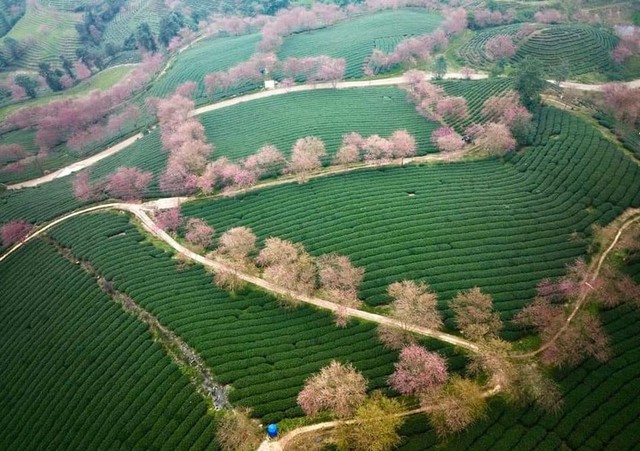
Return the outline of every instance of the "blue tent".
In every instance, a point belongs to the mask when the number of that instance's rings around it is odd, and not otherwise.
[[[278,432],[278,428],[276,424],[269,424],[267,427],[267,433],[270,438],[274,438],[277,436]]]

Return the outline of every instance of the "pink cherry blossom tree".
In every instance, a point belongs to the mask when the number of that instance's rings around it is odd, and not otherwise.
[[[437,101],[435,108],[435,112],[437,116],[442,117],[445,121],[452,122],[458,121],[468,117],[468,109],[466,100],[462,97],[443,97]]]
[[[296,175],[299,183],[303,183],[307,180],[308,173],[321,167],[321,158],[326,155],[326,151],[324,143],[320,138],[313,136],[298,139],[294,144],[290,161],[285,169],[285,171]]]
[[[547,8],[535,13],[534,16],[535,21],[539,23],[549,24],[556,23],[560,23],[565,21],[566,17],[563,13],[556,9]]]
[[[339,418],[349,418],[361,404],[365,401],[367,381],[351,364],[342,364],[333,360],[329,365],[323,367],[317,375],[313,376],[306,381],[303,389],[298,395],[298,403],[307,415],[314,415],[322,411],[332,411]]]
[[[512,151],[516,149],[516,141],[508,127],[501,123],[489,123],[483,127],[474,142],[482,149],[491,155],[500,156]]]
[[[146,172],[134,167],[119,167],[116,171],[108,177],[106,188],[107,193],[112,197],[129,201],[140,200],[145,194],[147,187],[153,177],[152,172]]]
[[[393,150],[392,143],[388,140],[376,134],[374,134],[365,139],[362,147],[364,152],[364,157],[365,161],[377,164],[390,160],[393,156]]]
[[[95,200],[99,199],[101,195],[101,191],[100,186],[96,185],[97,186],[92,185],[90,181],[90,171],[84,171],[77,174],[72,183],[73,190],[75,198],[81,201]]]
[[[456,152],[463,149],[465,145],[465,143],[461,136],[450,127],[440,127],[433,132],[431,139],[439,150],[443,152]]]
[[[417,151],[417,144],[415,138],[405,129],[395,130],[389,139],[391,145],[394,158],[401,158],[403,163],[405,158],[410,157],[415,155]]]
[[[163,230],[169,232],[176,232],[181,225],[183,221],[182,214],[181,216],[180,208],[176,207],[174,208],[166,209],[157,211],[154,215],[155,221],[158,227]]]
[[[185,228],[185,239],[191,244],[198,247],[205,248],[209,247],[213,241],[213,237],[215,232],[213,228],[208,225],[203,219],[197,218],[188,218]]]
[[[26,237],[33,227],[33,225],[25,221],[21,220],[15,220],[0,226],[0,237],[2,241],[2,245],[6,247],[23,240]]]
[[[442,327],[442,319],[437,309],[437,297],[435,293],[431,291],[428,285],[423,282],[417,282],[408,280],[392,283],[388,288],[388,294],[394,299],[391,305],[391,316],[396,319],[408,325],[411,324],[433,329],[438,329]]]
[[[243,164],[244,168],[254,173],[258,178],[266,174],[276,174],[281,172],[286,162],[286,160],[282,153],[274,145],[266,145],[261,147],[257,153],[248,157]]]
[[[229,259],[233,262],[240,263],[244,265],[249,257],[249,255],[255,251],[257,238],[250,228],[242,226],[240,227],[231,228],[221,235],[218,246],[217,253]]]
[[[419,345],[409,345],[402,349],[399,356],[399,361],[394,364],[395,370],[388,379],[390,386],[398,392],[404,395],[423,395],[436,392],[443,387],[447,380],[448,376],[447,366],[445,360],[439,354],[431,352]]]
[[[488,40],[485,45],[485,52],[491,59],[495,61],[508,59],[514,56],[517,50],[516,46],[515,46],[511,37],[507,35],[497,35]]]

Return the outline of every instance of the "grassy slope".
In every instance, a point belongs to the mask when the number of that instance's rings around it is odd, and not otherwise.
[[[182,207],[186,215],[204,217],[219,232],[240,225],[250,226],[262,239],[272,235],[304,243],[314,255],[334,251],[351,256],[355,264],[367,269],[361,293],[372,305],[386,302],[385,286],[393,281],[405,278],[426,280],[447,300],[458,290],[478,285],[495,296],[498,308],[507,316],[521,308],[532,297],[536,281],[561,274],[565,264],[585,252],[585,244],[580,238],[595,221],[607,223],[629,204],[640,205],[640,169],[594,130],[580,120],[558,110],[548,109],[542,116],[536,146],[505,163],[495,160],[444,165],[375,170],[314,180],[302,186],[288,185],[221,200],[195,202]]]
[[[0,368],[0,449],[39,449],[46,443],[47,449],[147,449],[165,446],[174,449],[213,449],[213,420],[206,413],[207,407],[186,378],[152,339],[144,324],[126,314],[99,289],[94,279],[80,268],[59,255],[51,245],[35,241],[0,265],[0,347],[2,358]]]
[[[50,102],[64,99],[70,97],[77,97],[85,95],[92,90],[97,89],[105,90],[113,86],[126,77],[135,67],[135,65],[123,65],[108,68],[100,72],[83,82],[69,89],[59,93],[43,96],[17,104],[13,104],[0,109],[0,121],[17,110],[23,108],[42,105]]]
[[[421,9],[400,9],[383,11],[370,15],[366,15],[322,29],[296,34],[286,38],[278,52],[279,59],[283,60],[289,57],[298,57],[326,54],[332,57],[347,59],[346,78],[353,78],[362,76],[362,66],[366,58],[370,56],[375,47],[385,51],[391,51],[399,41],[405,37],[433,32],[440,24],[442,17]]]

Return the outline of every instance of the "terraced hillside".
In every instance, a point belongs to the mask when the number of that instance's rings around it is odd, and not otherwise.
[[[509,24],[511,25],[500,26],[488,28],[477,32],[473,36],[469,41],[462,45],[458,51],[459,57],[468,65],[472,67],[487,68],[493,63],[485,51],[485,47],[487,42],[494,37],[500,35],[506,35],[515,38],[523,24]]]
[[[76,59],[75,51],[79,45],[79,38],[74,25],[81,22],[82,16],[78,13],[66,12],[43,6],[37,2],[28,2],[25,14],[14,26],[7,35],[0,39],[0,44],[9,37],[21,42],[30,41],[26,53],[19,61],[17,66],[22,69],[37,70],[39,62],[47,62],[58,65],[60,54],[72,60]]]
[[[351,256],[355,264],[367,268],[361,294],[372,306],[389,301],[384,292],[388,283],[405,278],[428,281],[440,294],[442,300],[449,299],[457,290],[479,286],[493,295],[498,309],[508,318],[533,297],[535,284],[543,278],[562,275],[565,264],[584,254],[586,245],[582,238],[590,233],[592,223],[608,223],[629,205],[640,206],[640,172],[639,167],[585,122],[559,110],[543,109],[534,146],[506,161],[492,160],[426,167],[411,167],[366,171],[315,180],[301,186],[287,185],[249,193],[238,198],[193,202],[182,207],[186,215],[203,217],[220,233],[231,227],[243,225],[251,227],[261,239],[272,235],[303,243],[314,255],[334,251]]]
[[[335,58],[346,58],[347,62],[346,71],[346,78],[355,78],[363,76],[362,67],[365,59],[369,57],[375,47],[387,51],[393,50],[401,39],[434,31],[440,24],[442,17],[421,9],[408,8],[396,10],[388,10],[342,22],[329,27],[313,31],[295,34],[285,39],[278,53],[279,59],[326,54]]]
[[[215,287],[211,276],[200,265],[180,269],[169,253],[147,242],[123,214],[100,213],[75,218],[58,226],[52,233],[53,238],[71,249],[76,257],[90,262],[115,288],[128,294],[141,306],[155,315],[164,325],[177,333],[203,357],[219,382],[233,385],[230,400],[236,405],[252,406],[255,415],[266,421],[278,421],[285,417],[299,416],[303,413],[296,404],[296,397],[306,378],[332,359],[352,362],[370,380],[369,389],[383,387],[397,357],[394,352],[384,349],[379,341],[373,324],[354,322],[344,329],[336,328],[330,314],[307,307],[282,308],[277,300],[264,293],[247,289],[232,295]],[[428,346],[449,356],[452,368],[460,369],[465,360],[454,351],[438,342],[430,342]]]
[[[0,449],[38,449],[45,445],[53,449],[157,449],[164,447],[175,449],[216,449],[213,439],[214,419],[207,414],[207,406],[187,379],[152,339],[144,324],[125,313],[101,291],[92,276],[60,255],[52,245],[36,240],[0,265],[0,352],[3,358],[0,367]]]
[[[198,88],[194,94],[197,103],[204,103],[207,99],[212,100],[206,93],[204,83],[204,77],[211,72],[226,70],[239,63],[248,60],[255,51],[255,47],[261,38],[260,34],[253,34],[236,37],[222,37],[212,38],[200,41],[187,50],[179,54],[165,74],[155,81],[149,93],[150,96],[165,97],[171,94],[177,86],[188,81],[194,81],[198,83]],[[236,94],[257,88],[257,84],[247,83],[229,91],[226,95]]]
[[[569,25],[558,25],[540,30],[529,37],[519,48],[514,58],[518,61],[530,56],[541,62],[548,73],[552,73],[553,69],[561,65],[565,65],[572,76],[593,72],[606,72],[612,67],[610,53],[617,43],[617,38],[608,32],[584,25],[571,24]]]
[[[566,24],[562,25],[537,25],[538,29],[520,43],[518,50],[512,61],[517,62],[528,56],[540,61],[547,73],[551,74],[560,67],[565,67],[571,76],[579,75],[592,72],[608,72],[612,67],[610,54],[617,42],[617,38],[608,32],[594,27],[580,24]],[[477,33],[459,49],[459,55],[468,65],[488,69],[493,63],[486,53],[485,48],[487,41],[498,35],[506,35],[514,37],[520,29],[521,24],[515,24],[490,28]]]

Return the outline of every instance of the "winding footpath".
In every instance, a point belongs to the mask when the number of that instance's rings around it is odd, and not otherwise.
[[[161,229],[157,225],[146,212],[153,210],[153,206],[142,204],[118,203],[107,203],[86,208],[65,215],[40,228],[27,236],[24,240],[12,247],[0,257],[0,263],[27,243],[64,221],[83,214],[106,210],[116,210],[129,212],[140,221],[144,229],[173,248],[177,253],[213,270],[230,273],[246,282],[278,295],[334,312],[340,311],[348,316],[406,330],[427,337],[431,337],[450,344],[461,347],[473,352],[478,352],[479,348],[476,344],[459,337],[432,329],[415,326],[381,315],[375,314],[352,308],[345,309],[336,303],[283,288],[258,277],[239,271],[218,260],[210,259],[192,251],[179,243],[167,233]]]
[[[279,88],[257,92],[225,100],[200,107],[195,110],[191,116],[197,116],[205,113],[256,100],[296,92],[301,92],[317,90],[361,88],[387,86],[397,86],[405,83],[404,75],[395,77],[380,79],[337,82],[339,83],[322,83],[299,85],[287,88]],[[7,185],[7,189],[16,190],[38,186],[69,175],[87,168],[123,150],[144,136],[142,132],[111,146],[99,153],[43,176],[26,181]],[[574,89],[586,91],[601,91],[606,84],[596,84],[592,85],[570,82],[563,82],[558,85],[562,88]],[[460,73],[450,73],[445,75],[444,79],[466,79],[479,80],[488,78],[488,74],[474,74],[468,75]],[[630,88],[640,88],[640,79],[623,83]],[[426,74],[427,78],[431,78],[433,74]]]

